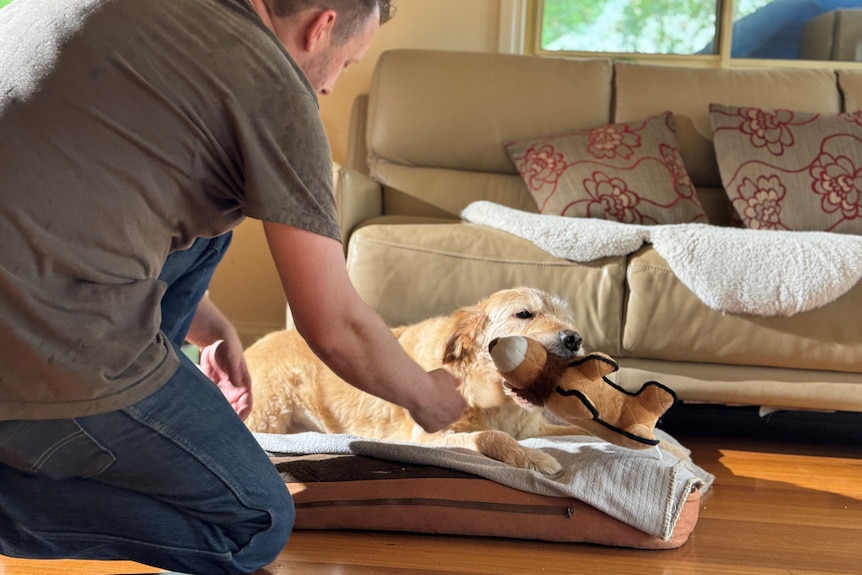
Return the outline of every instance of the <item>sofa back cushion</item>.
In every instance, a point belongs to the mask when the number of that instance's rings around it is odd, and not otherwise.
[[[862,111],[862,70],[841,70],[837,72],[838,76],[839,86],[844,97],[844,111],[851,112]]]
[[[515,208],[536,211],[536,205],[505,150],[508,142],[548,136],[602,125],[610,122],[612,64],[607,60],[570,60],[494,54],[411,50],[397,50],[384,53],[378,61],[369,96],[367,141],[370,173],[384,185],[384,213],[456,217],[472,201],[485,199]]]
[[[732,68],[714,69],[622,63],[616,63],[615,68],[615,122],[629,122],[649,117],[667,110],[673,112],[676,122],[677,135],[685,167],[696,186],[722,186],[712,139],[709,110],[710,103],[729,105],[780,108],[809,112],[840,113],[842,104],[834,72],[829,70],[780,68],[774,69],[748,69]]]

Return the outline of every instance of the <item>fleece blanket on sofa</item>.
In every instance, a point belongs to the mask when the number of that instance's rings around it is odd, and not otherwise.
[[[435,466],[469,473],[526,492],[559,497],[572,497],[588,504],[614,518],[642,531],[666,540],[671,537],[689,494],[695,487],[706,493],[715,477],[693,463],[655,449],[631,450],[610,444],[590,436],[577,436],[527,439],[520,442],[524,446],[543,450],[554,456],[563,466],[564,470],[555,476],[547,476],[535,471],[515,468],[467,449],[438,447],[406,442],[379,441],[349,435],[306,432],[294,434],[253,434],[263,449],[272,454],[353,454],[406,463]],[[656,430],[657,436],[667,441],[679,443],[660,430]]]
[[[709,307],[717,311],[765,316],[789,316],[828,304],[847,292],[862,279],[862,236],[818,232],[774,231],[742,229],[696,224],[643,226],[596,219],[542,215],[513,209],[486,201],[470,203],[461,214],[466,221],[496,228],[529,240],[554,256],[578,262],[633,253],[648,242],[665,259],[678,278]]]

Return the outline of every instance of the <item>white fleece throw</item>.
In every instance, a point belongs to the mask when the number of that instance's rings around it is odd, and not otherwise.
[[[449,468],[473,474],[522,491],[557,497],[571,497],[591,505],[610,516],[645,532],[667,540],[671,537],[689,493],[696,488],[707,492],[715,477],[694,464],[657,449],[631,450],[613,445],[589,436],[577,436],[527,439],[519,442],[526,447],[540,449],[555,457],[563,465],[563,471],[554,476],[547,476],[535,471],[515,468],[467,449],[435,447],[414,443],[379,441],[348,435],[307,432],[295,434],[253,434],[263,449],[272,454],[353,454],[400,462]],[[670,436],[656,429],[656,435],[662,439],[676,443]]]
[[[585,262],[604,257],[627,255],[636,251],[645,243],[651,243],[681,281],[710,308],[721,312],[769,316],[788,316],[813,309],[829,303],[846,293],[862,279],[862,237],[835,233],[754,230],[695,224],[643,226],[596,219],[542,215],[513,209],[486,201],[468,204],[461,216],[467,221],[496,228],[529,240],[554,256],[578,262]]]

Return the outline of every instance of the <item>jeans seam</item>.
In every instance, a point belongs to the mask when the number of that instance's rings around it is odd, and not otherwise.
[[[80,429],[66,436],[61,440],[56,442],[43,452],[34,462],[30,469],[34,473],[40,471],[45,462],[55,453],[67,445],[84,435],[84,431]]]

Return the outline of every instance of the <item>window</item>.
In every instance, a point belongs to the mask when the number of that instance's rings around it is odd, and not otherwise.
[[[535,0],[527,4],[527,21],[533,23],[527,31],[527,49],[534,53],[623,57],[646,59],[684,58],[719,62],[736,59],[836,60],[862,62],[862,0]]]

